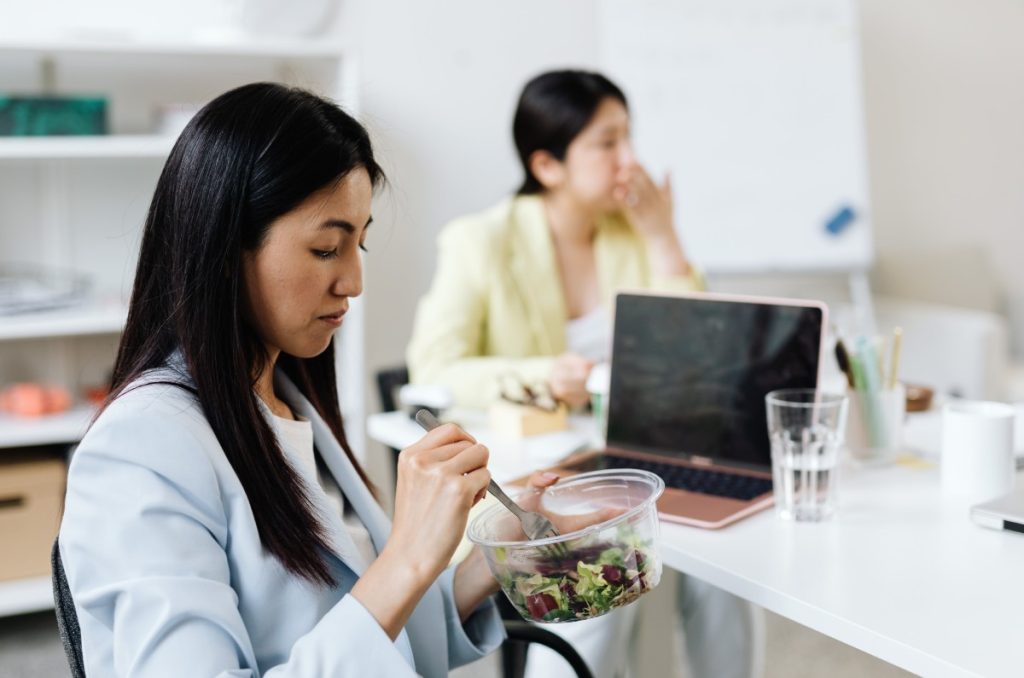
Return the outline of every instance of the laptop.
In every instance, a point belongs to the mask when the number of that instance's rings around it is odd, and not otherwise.
[[[1024,533],[1024,492],[1018,490],[986,502],[971,507],[970,515],[977,524],[994,529],[1001,529],[1020,533]]]
[[[627,291],[616,296],[606,442],[605,449],[577,454],[558,465],[556,471],[567,474],[608,468],[638,468],[653,471],[666,481],[666,490],[658,504],[662,519],[715,530],[772,505],[772,478],[765,395],[776,388],[816,388],[822,359],[823,334],[828,312],[821,302],[711,294],[670,295]]]

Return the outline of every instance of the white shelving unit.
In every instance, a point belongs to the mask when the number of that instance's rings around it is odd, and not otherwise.
[[[354,70],[341,44],[327,40],[277,40],[236,38],[221,40],[100,40],[21,37],[0,40],[0,92],[99,94],[107,97],[110,135],[86,137],[0,138],[0,265],[36,265],[77,272],[91,278],[96,297],[71,308],[0,317],[0,387],[13,381],[37,380],[62,382],[77,398],[71,411],[41,418],[21,418],[0,414],[0,461],[6,449],[71,444],[79,441],[96,410],[81,398],[83,388],[103,379],[113,362],[116,339],[123,327],[142,225],[152,190],[176,137],[154,133],[154,112],[162,107],[184,104],[199,105],[236,86],[253,81],[276,81],[303,86],[342,103],[350,113],[356,110]],[[363,314],[361,304],[353,302],[340,334],[338,363],[343,414],[350,425],[349,440],[358,456],[365,448],[362,378],[363,350]],[[0,582],[0,617],[52,608],[49,577]]]
[[[78,405],[63,413],[33,418],[26,418],[0,414],[0,453],[4,449],[65,444],[79,440],[86,430],[96,410],[89,404]]]
[[[72,159],[121,159],[130,158],[159,159],[167,157],[175,138],[161,135],[118,135],[113,136],[79,137],[50,137],[0,138],[0,160],[49,160]]]
[[[38,36],[11,37],[0,41],[0,53],[37,54],[44,55],[57,54],[74,55],[79,54],[189,56],[215,57],[219,56],[262,57],[293,59],[319,59],[340,60],[345,54],[345,48],[339,42],[323,38],[312,39],[308,38],[294,39],[264,37],[250,38],[239,35],[232,38],[205,39],[197,38],[170,39],[165,37],[141,39],[134,39],[127,36],[123,39],[58,38]]]
[[[49,577],[37,577],[28,579],[9,581],[0,581],[0,617],[4,617],[41,611],[53,608],[53,597],[51,581]]]
[[[92,303],[80,306],[7,316],[3,317],[0,327],[0,341],[4,341],[120,333],[124,325],[128,308],[122,303]]]

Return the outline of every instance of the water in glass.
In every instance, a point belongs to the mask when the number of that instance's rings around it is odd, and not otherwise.
[[[773,479],[776,511],[783,518],[801,521],[817,521],[829,518],[834,512],[836,500],[836,477],[841,438],[828,428],[820,426],[803,430],[799,440],[794,440],[784,432],[776,432],[772,437]]]
[[[830,518],[835,512],[837,493],[837,472],[841,448],[844,440],[847,400],[845,395],[821,393],[812,389],[790,389],[769,393],[766,400],[773,472],[774,497],[777,514],[782,518],[800,521],[818,521]]]

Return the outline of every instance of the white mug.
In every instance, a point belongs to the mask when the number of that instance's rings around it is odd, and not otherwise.
[[[1014,445],[1014,429],[1015,411],[1013,407],[1002,403],[983,401],[954,401],[946,405],[943,411],[941,465],[942,489],[946,494],[970,503],[987,501],[1013,490],[1015,474]]]

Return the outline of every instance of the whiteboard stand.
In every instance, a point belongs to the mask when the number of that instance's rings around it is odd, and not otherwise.
[[[864,336],[873,337],[876,333],[876,323],[872,297],[868,275],[866,269],[860,269],[850,273],[848,280],[849,284],[851,301],[853,307],[855,327],[858,332]]]

